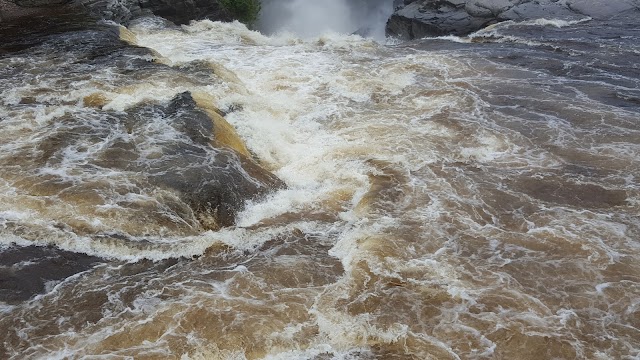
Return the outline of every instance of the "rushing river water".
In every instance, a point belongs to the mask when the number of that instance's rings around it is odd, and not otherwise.
[[[636,16],[609,23],[589,20],[573,23],[544,20],[519,24],[505,23],[464,38],[451,37],[385,44],[358,36],[331,34],[302,39],[288,34],[266,36],[238,24],[201,21],[179,28],[155,19],[140,20],[119,34],[135,47],[120,41],[117,27],[107,24],[45,23],[28,30],[5,26],[0,58],[0,345],[0,358],[169,359],[638,359],[640,353],[640,36]],[[203,115],[223,114],[244,142],[229,150],[211,146],[206,123],[194,121]],[[224,204],[244,204],[239,212],[202,216],[211,183],[224,190]]]

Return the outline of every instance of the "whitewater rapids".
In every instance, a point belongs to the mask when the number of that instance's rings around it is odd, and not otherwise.
[[[125,40],[154,53],[125,53],[125,57],[161,64],[166,70],[108,65],[37,79],[39,68],[66,60],[35,52],[1,57],[2,68],[23,66],[28,82],[2,78],[0,124],[3,128],[0,161],[0,243],[6,248],[45,245],[102,260],[71,276],[48,285],[45,292],[28,300],[2,305],[0,355],[7,358],[266,359],[485,359],[548,359],[552,358],[631,359],[640,356],[640,162],[639,43],[637,31],[628,34],[623,46],[604,37],[594,42],[583,37],[591,22],[559,24],[550,20],[500,26],[463,38],[443,38],[396,44],[334,33],[304,38],[285,33],[266,36],[235,23],[201,21],[177,28],[156,19],[144,19],[130,26]],[[215,231],[188,224],[166,225],[174,195],[169,189],[133,191],[135,174],[107,170],[85,160],[100,150],[101,143],[86,143],[84,153],[68,146],[58,153],[59,161],[43,167],[20,155],[45,138],[35,135],[53,127],[69,137],[80,128],[58,126],[67,114],[111,139],[127,137],[126,128],[104,128],[103,113],[117,115],[145,104],[165,104],[184,91],[198,94],[223,112],[258,162],[287,185],[247,202],[232,226]],[[160,115],[145,125],[144,140],[136,144],[150,160],[158,146],[177,138]],[[73,195],[47,184],[46,201],[32,193],[44,176],[58,176],[75,184]],[[147,218],[138,218],[142,205],[158,210]],[[86,97],[100,100],[100,111],[87,108]],[[609,49],[609,58],[599,57],[590,46]],[[3,271],[17,271],[29,261],[4,266]],[[105,242],[95,235],[110,232],[121,234]],[[95,195],[96,178],[105,186]]]

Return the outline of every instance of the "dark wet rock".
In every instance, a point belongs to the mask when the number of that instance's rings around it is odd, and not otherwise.
[[[185,92],[175,96],[166,108],[166,113],[171,120],[173,126],[180,132],[186,134],[193,143],[204,145],[211,143],[213,139],[213,123],[206,113],[198,109],[196,104],[190,92]]]
[[[640,8],[640,0],[615,0],[604,2],[596,0],[569,0],[565,1],[543,0],[405,0],[387,22],[387,34],[405,39],[410,39],[451,34],[458,35],[466,35],[489,25],[503,21],[522,21],[542,18],[572,21],[589,17],[600,20],[610,19],[617,16],[631,12],[637,12]]]
[[[220,6],[219,2],[214,0],[182,0],[178,1],[172,0],[141,0],[139,3],[142,10],[150,10],[153,14],[167,19],[177,24],[184,24],[190,21],[207,18],[215,20],[229,21],[233,19],[230,14]]]
[[[199,108],[189,92],[185,92],[176,96],[166,107],[154,105],[144,108],[140,114],[162,113],[176,130],[186,136],[190,141],[177,141],[166,145],[163,156],[140,167],[140,170],[147,172],[152,183],[162,186],[166,186],[179,192],[183,200],[187,202],[205,228],[215,228],[232,225],[237,211],[241,209],[245,201],[265,194],[270,191],[284,185],[279,179],[246,157],[230,149],[224,148],[211,151],[216,129],[208,114]],[[139,126],[145,126],[144,115],[137,118],[141,122]],[[138,170],[138,163],[133,163],[134,170]]]
[[[27,300],[37,294],[43,293],[50,286],[73,275],[87,270],[100,263],[104,263],[102,259],[84,254],[68,252],[52,247],[41,247],[33,246],[23,247],[16,246],[0,250],[0,301],[12,304]]]
[[[636,0],[611,0],[607,1],[593,0],[568,0],[567,5],[571,11],[597,19],[601,20],[610,19],[619,15],[640,10],[640,1]]]
[[[215,0],[93,0],[0,0],[10,2],[21,8],[30,9],[42,9],[43,14],[49,11],[58,11],[62,9],[69,12],[75,12],[79,17],[88,16],[101,19],[110,20],[120,23],[125,24],[132,20],[143,16],[154,15],[160,16],[177,24],[185,24],[192,20],[198,20],[207,18],[215,20],[229,21],[234,18]],[[11,19],[16,11],[3,11],[0,5],[0,22],[4,19]],[[23,15],[29,16],[30,12]]]
[[[126,114],[110,114],[112,126],[95,129],[79,124],[63,130],[63,134],[70,132],[76,136],[64,137],[64,141],[58,141],[55,133],[45,142],[48,156],[45,160],[51,164],[62,160],[57,158],[67,148],[86,142],[95,142],[108,136],[115,127],[127,128],[129,132],[144,137],[151,135],[144,133],[159,119],[163,119],[177,132],[174,137],[156,142],[161,153],[146,159],[136,145],[137,139],[133,137],[126,140],[120,138],[109,143],[95,159],[89,159],[90,163],[101,168],[122,171],[133,174],[143,174],[151,186],[176,192],[181,200],[188,206],[202,226],[207,229],[216,229],[233,224],[237,213],[247,200],[262,196],[284,185],[278,178],[258,165],[251,159],[228,148],[213,148],[216,129],[212,120],[205,111],[199,108],[189,92],[176,95],[167,105],[149,104],[130,109]],[[171,208],[178,213],[188,216],[178,203]]]
[[[54,7],[58,5],[70,4],[74,0],[11,0],[11,2],[17,5],[23,7]]]
[[[519,21],[542,18],[551,19],[574,20],[579,20],[585,18],[584,14],[572,10],[567,6],[565,6],[556,2],[551,2],[546,4],[542,4],[534,2],[527,2],[522,4],[514,6],[499,14],[498,19],[501,20],[510,20]]]
[[[100,220],[118,232],[131,236],[153,236],[159,233],[196,234],[205,229],[215,229],[233,224],[236,213],[243,208],[246,201],[258,198],[284,185],[279,179],[259,165],[244,148],[239,137],[230,142],[230,125],[217,114],[214,120],[210,109],[201,107],[189,92],[178,94],[171,101],[165,102],[141,100],[136,106],[120,110],[110,110],[103,107],[110,99],[102,92],[90,94],[96,101],[82,100],[83,105],[56,117],[54,122],[42,124],[38,140],[1,160],[2,176],[23,192],[33,196],[53,196],[61,203],[70,205],[88,217]],[[46,91],[51,94],[68,91],[74,81],[85,81],[101,69],[109,69],[109,81],[102,84],[111,91],[124,91],[150,79],[169,77],[191,77],[180,70],[147,59],[152,56],[148,49],[132,46],[120,40],[117,27],[100,24],[76,24],[70,15],[67,33],[61,31],[65,28],[44,19],[25,32],[11,32],[0,44],[0,58],[29,51],[30,61],[1,69],[0,76],[18,84],[33,83],[45,78],[58,85]],[[70,231],[83,236],[95,236],[100,230],[83,221],[51,213],[55,220],[68,225]],[[41,106],[60,106],[60,97],[48,96],[45,100],[37,98],[38,88],[34,87],[33,94],[24,96],[25,101],[11,107],[17,110]],[[71,181],[60,174],[69,171],[81,176]],[[42,167],[60,170],[59,174],[42,174]],[[197,85],[200,78],[192,77],[186,84]],[[113,204],[106,212],[100,209],[108,204]]]
[[[489,16],[471,16],[465,9],[463,3],[456,1],[414,1],[395,12],[387,22],[387,33],[392,36],[396,36],[405,39],[410,39],[451,34],[461,35],[469,33],[481,28],[495,21]]]
[[[215,20],[228,21],[232,20],[231,15],[224,9],[220,5],[218,1],[214,0],[142,0],[138,1],[126,0],[73,0],[75,4],[80,4],[85,8],[89,9],[90,13],[95,16],[101,18],[115,21],[119,23],[125,24],[134,19],[142,16],[153,15],[160,16],[177,24],[185,24],[192,20],[198,20],[207,18]]]

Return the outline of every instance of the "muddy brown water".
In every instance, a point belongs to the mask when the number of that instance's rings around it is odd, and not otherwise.
[[[330,34],[305,40],[289,35],[265,36],[239,25],[202,21],[178,28],[153,18],[130,25],[131,34],[107,24],[47,23],[23,35],[6,26],[0,52],[0,312],[0,357],[12,359],[87,358],[124,359],[632,359],[640,356],[640,38],[636,16],[610,21],[503,24],[465,38],[450,37],[384,45],[358,36]],[[222,113],[246,145],[247,157],[218,144],[206,110]],[[228,205],[225,217],[211,210],[212,200]]]

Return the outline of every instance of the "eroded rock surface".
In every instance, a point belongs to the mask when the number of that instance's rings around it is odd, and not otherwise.
[[[392,36],[396,36],[403,39],[410,39],[451,34],[458,35],[466,35],[489,25],[504,21],[523,21],[543,18],[573,21],[588,18],[603,20],[610,19],[622,14],[634,11],[638,12],[640,8],[640,0],[614,0],[605,2],[596,0],[445,0],[405,0],[403,4],[399,5],[387,24],[387,33]]]

